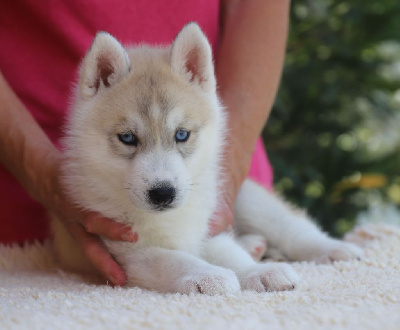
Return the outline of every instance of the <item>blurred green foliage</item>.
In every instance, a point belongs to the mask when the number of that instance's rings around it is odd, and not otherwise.
[[[305,207],[324,229],[334,235],[339,236],[352,227],[357,215],[371,203],[377,200],[383,203],[390,202],[400,206],[400,0],[367,1],[363,0],[342,1],[330,0],[297,0],[292,3],[290,33],[286,61],[280,89],[271,115],[263,135],[275,176],[275,188],[298,206]]]

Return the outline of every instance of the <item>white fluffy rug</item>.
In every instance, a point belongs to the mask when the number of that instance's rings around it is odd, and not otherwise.
[[[366,256],[362,261],[338,262],[332,265],[317,265],[310,263],[299,263],[293,264],[303,279],[300,285],[295,291],[263,294],[247,292],[226,296],[160,294],[135,288],[114,288],[104,285],[95,285],[88,280],[76,275],[64,273],[55,269],[51,256],[49,244],[20,247],[0,247],[0,329],[186,329],[332,329],[400,329],[400,227],[386,225],[365,225],[348,234],[347,239],[364,246]]]

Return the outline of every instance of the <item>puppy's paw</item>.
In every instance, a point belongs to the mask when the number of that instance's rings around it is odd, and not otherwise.
[[[215,269],[197,273],[190,274],[182,278],[178,287],[178,292],[184,294],[196,293],[200,293],[210,295],[219,295],[235,293],[240,291],[240,285],[236,275],[233,271],[223,268],[215,267]]]
[[[281,291],[294,289],[297,285],[299,281],[299,277],[290,265],[283,263],[268,263],[266,264],[258,264],[243,272],[239,276],[242,289],[260,292]]]
[[[362,249],[354,244],[342,241],[334,240],[326,250],[322,252],[322,254],[314,260],[318,263],[327,264],[331,263],[335,261],[347,261],[353,259],[361,259],[364,253]]]
[[[267,243],[264,237],[259,235],[249,234],[245,235],[242,235],[237,238],[238,243],[250,254],[255,261],[260,261],[265,254],[266,254],[267,248]]]

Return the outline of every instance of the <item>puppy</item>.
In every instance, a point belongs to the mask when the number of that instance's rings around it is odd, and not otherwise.
[[[235,206],[235,222],[238,239],[226,233],[213,237],[207,236],[209,222],[216,209],[222,175],[220,168],[220,157],[226,131],[226,115],[218,99],[210,44],[196,23],[190,23],[183,28],[169,48],[142,46],[126,49],[112,36],[103,32],[98,33],[84,58],[64,141],[66,159],[63,178],[68,193],[78,205],[87,210],[93,210],[128,226],[140,236],[137,243],[111,241],[102,237],[104,244],[126,272],[129,286],[136,286],[161,292],[220,294],[234,293],[242,289],[260,292],[293,289],[300,279],[291,266],[285,263],[257,263],[254,259],[259,259],[268,251],[279,251],[279,255],[290,260],[312,260],[328,262],[359,257],[362,251],[356,246],[329,238],[302,214],[294,211],[274,195],[249,180],[242,185]],[[66,268],[89,272],[92,268],[62,224],[55,219],[54,226],[55,245],[60,261]]]

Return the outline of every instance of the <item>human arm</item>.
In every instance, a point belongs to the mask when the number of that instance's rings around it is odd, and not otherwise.
[[[224,230],[228,225],[233,223],[233,204],[238,191],[249,170],[251,158],[256,141],[262,130],[270,112],[278,87],[283,65],[288,27],[290,0],[221,0],[222,34],[216,62],[216,73],[220,97],[229,114],[228,129],[228,134],[223,164],[223,169],[226,176],[224,191],[224,206],[220,205],[217,221],[213,223],[211,230],[214,234]]]
[[[30,195],[58,217],[64,224],[81,246],[84,253],[106,278],[110,279],[114,285],[123,285],[126,281],[126,276],[120,267],[102,245],[97,235],[103,235],[115,240],[123,240],[134,241],[138,239],[129,228],[105,218],[93,212],[85,212],[77,208],[64,193],[60,180],[60,167],[63,159],[62,155],[52,143],[10,87],[0,72],[0,161],[17,179]]]

